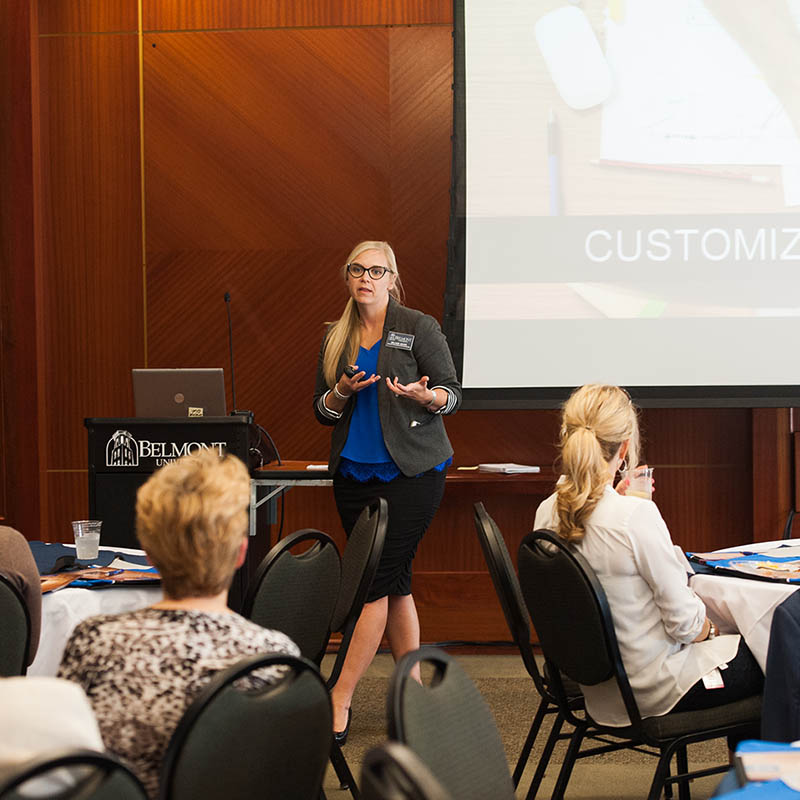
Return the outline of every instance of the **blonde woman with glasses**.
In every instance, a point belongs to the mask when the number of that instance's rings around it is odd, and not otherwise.
[[[626,391],[616,386],[587,385],[575,390],[564,406],[560,438],[561,477],[555,492],[538,507],[534,527],[553,530],[587,559],[607,595],[624,665],[643,717],[658,716],[668,712],[708,708],[761,693],[764,675],[740,635],[718,635],[701,599],[689,588],[685,566],[677,553],[664,520],[652,500],[620,494],[611,485],[623,461],[638,464],[639,434],[637,411]],[[614,680],[592,687],[582,687],[590,715],[599,722],[611,726],[626,726],[629,722]],[[705,688],[708,682],[723,680],[723,688]]]
[[[321,423],[333,427],[328,469],[334,474],[334,495],[345,532],[349,535],[361,510],[380,496],[388,502],[388,528],[383,554],[363,611],[356,628],[340,678],[333,689],[334,733],[341,745],[346,740],[351,718],[350,706],[354,688],[375,655],[385,632],[395,660],[420,646],[419,620],[411,591],[411,568],[417,545],[430,524],[443,495],[446,468],[454,454],[444,428],[443,416],[455,412],[461,402],[461,390],[447,342],[437,322],[430,316],[404,306],[396,258],[392,248],[384,241],[364,241],[354,247],[340,273],[349,296],[340,319],[328,327],[320,350],[313,410]]]

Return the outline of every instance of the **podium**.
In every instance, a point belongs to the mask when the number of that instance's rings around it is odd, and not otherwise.
[[[180,456],[209,448],[232,453],[248,464],[250,420],[246,414],[223,417],[181,418],[90,418],[83,420],[88,432],[89,517],[103,521],[102,546],[139,547],[135,534],[135,506],[137,490],[155,470]]]

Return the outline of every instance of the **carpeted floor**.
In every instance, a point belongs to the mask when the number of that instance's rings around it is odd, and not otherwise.
[[[538,695],[518,655],[461,655],[456,656],[475,682],[493,713],[504,745],[510,769],[514,767],[538,703]],[[629,751],[621,751],[579,761],[576,766],[567,791],[567,799],[624,800],[646,797],[656,760],[645,755]],[[345,755],[357,778],[364,753],[370,748],[386,740],[386,695],[393,664],[389,656],[380,654],[358,687],[353,703],[353,720]],[[690,767],[712,766],[727,761],[727,748],[723,740],[689,746]],[[557,747],[551,762],[554,766],[548,773],[538,796],[543,799],[549,796],[566,748],[563,744]],[[718,775],[692,782],[692,798],[700,800],[710,797],[720,780]],[[517,794],[524,798],[546,735],[537,744]],[[340,790],[335,776],[330,768],[324,785],[328,800],[350,797],[349,793]],[[549,732],[549,716],[542,727]]]

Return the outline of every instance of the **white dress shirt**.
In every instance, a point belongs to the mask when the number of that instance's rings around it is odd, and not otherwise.
[[[706,675],[736,657],[739,635],[720,636],[697,643],[692,642],[702,631],[706,614],[705,606],[688,585],[687,574],[676,553],[664,520],[653,501],[618,494],[609,484],[586,524],[585,536],[575,547],[594,570],[607,596],[623,662],[642,717],[657,716],[669,712],[689,689]],[[588,712],[596,722],[612,726],[624,726],[630,723],[614,679],[594,686],[582,686]],[[557,529],[556,494],[541,503],[535,516],[535,528]]]

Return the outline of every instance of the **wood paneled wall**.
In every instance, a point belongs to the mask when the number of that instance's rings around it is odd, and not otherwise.
[[[346,298],[338,269],[353,243],[364,238],[386,238],[395,245],[409,304],[442,318],[448,228],[452,113],[452,12],[450,0],[182,0],[170,3],[126,0],[10,0],[15,9],[2,24],[3,86],[4,160],[13,166],[2,186],[2,295],[3,511],[32,538],[67,540],[69,520],[87,513],[85,417],[132,414],[130,367],[223,365],[229,380],[224,292],[231,292],[237,368],[237,405],[254,410],[287,458],[325,460],[330,432],[312,419],[311,392],[323,322],[337,317]],[[678,543],[704,549],[774,535],[791,503],[788,410],[650,410],[643,413],[647,460],[656,466],[657,501]],[[482,498],[516,550],[540,498],[501,489],[481,493],[460,489],[449,492],[416,561],[415,585],[427,640],[507,638],[473,531],[470,504]],[[552,465],[558,420],[555,412],[462,411],[447,422],[459,465],[498,459]],[[338,522],[328,489],[295,490],[286,500],[286,529],[311,526],[338,532]]]

